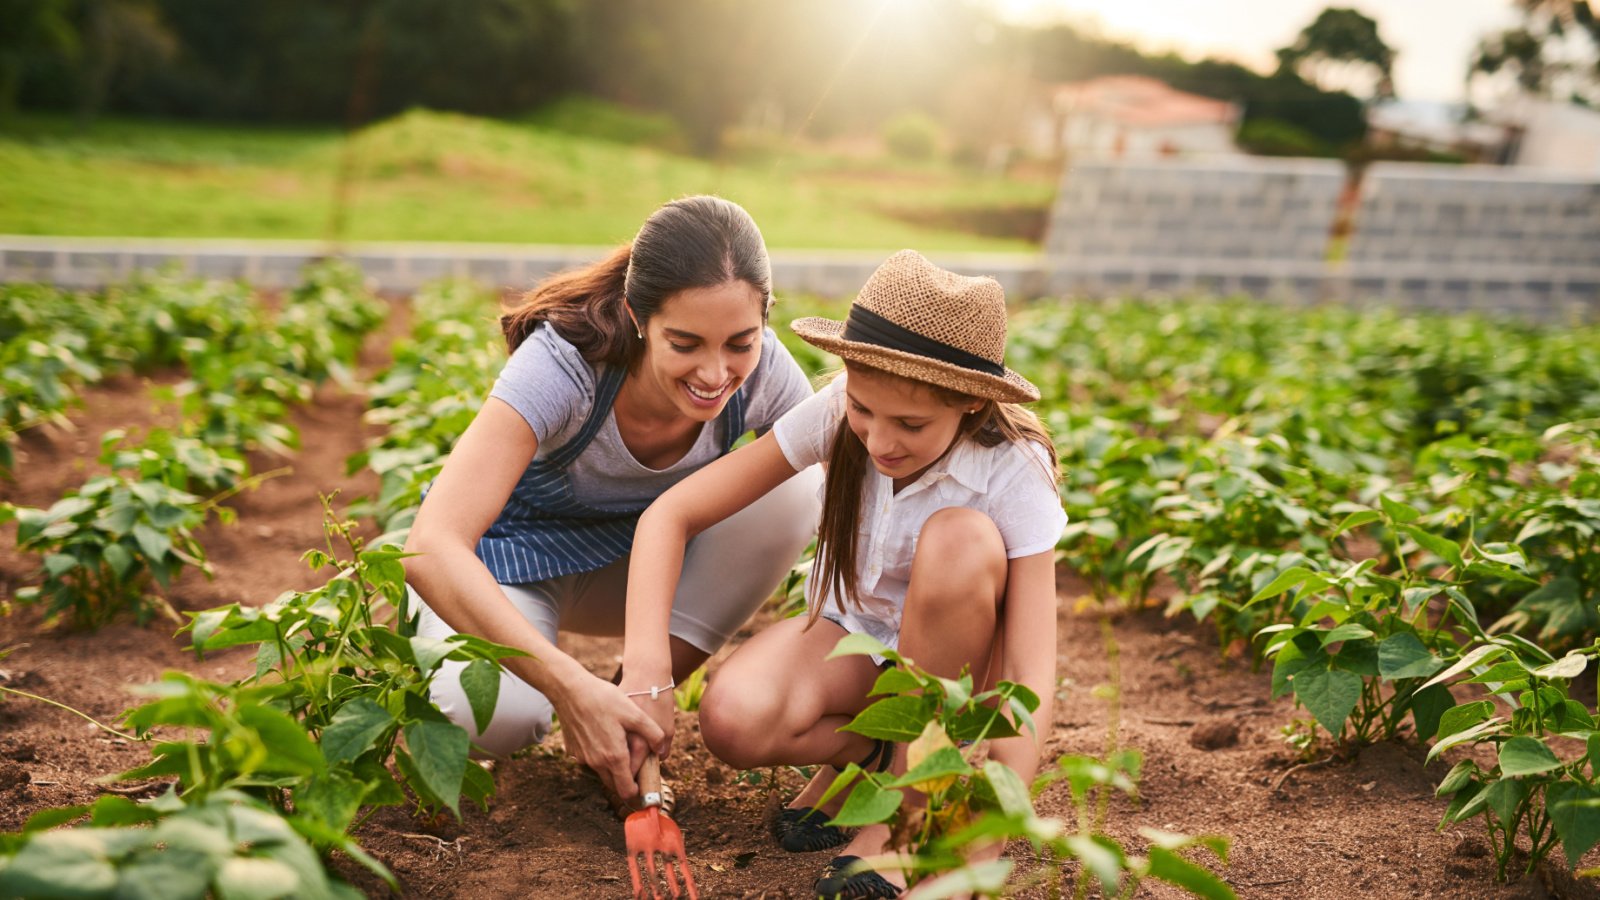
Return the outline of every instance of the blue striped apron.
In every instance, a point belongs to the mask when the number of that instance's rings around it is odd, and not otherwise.
[[[598,510],[578,501],[567,470],[603,427],[624,379],[625,369],[607,365],[600,374],[593,406],[575,437],[543,458],[536,458],[525,470],[498,518],[479,541],[475,552],[500,584],[524,584],[603,568],[630,553],[637,520],[649,503],[634,508]],[[742,386],[730,399],[716,423],[721,429],[721,453],[726,455],[745,430],[745,399]]]

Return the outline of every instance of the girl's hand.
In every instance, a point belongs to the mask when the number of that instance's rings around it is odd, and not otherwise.
[[[572,756],[595,771],[610,789],[623,799],[631,799],[639,794],[635,778],[647,748],[662,746],[667,737],[660,725],[627,697],[621,688],[608,681],[586,674],[551,699],[561,724],[567,749]],[[673,707],[669,694],[665,704],[669,710]]]
[[[662,731],[663,737],[661,741],[652,745],[658,758],[664,761],[669,756],[675,731],[675,718],[676,704],[674,688],[661,688],[653,700],[650,694],[651,685],[633,685],[625,676],[621,686],[643,713],[649,717]]]

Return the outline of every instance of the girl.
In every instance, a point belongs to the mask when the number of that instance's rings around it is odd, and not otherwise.
[[[1057,492],[1053,446],[1036,417],[1015,405],[1040,396],[1032,384],[1004,367],[1005,313],[1003,292],[993,279],[958,277],[908,250],[894,255],[870,277],[843,323],[808,317],[792,324],[797,335],[843,358],[846,371],[780,420],[773,432],[681,483],[654,503],[641,520],[630,574],[624,670],[646,680],[665,678],[671,662],[666,637],[672,598],[687,541],[766,496],[815,462],[827,468],[816,560],[808,587],[811,615],[779,622],[740,647],[721,668],[702,700],[700,730],[710,751],[737,768],[822,764],[835,770],[854,760],[869,768],[904,770],[903,750],[838,730],[865,706],[882,660],[825,657],[846,633],[866,632],[938,675],[953,677],[966,665],[980,678],[1020,681],[1040,696],[1039,733],[994,742],[989,752],[1031,782],[1052,715],[1057,627],[1053,551],[1066,520]],[[850,840],[817,886],[820,895],[897,897],[904,880],[899,872],[847,872],[852,861],[885,850],[886,827],[863,828],[853,839],[823,825],[829,814],[809,809],[836,773],[825,767],[779,821],[786,849],[820,849]]]
[[[814,532],[817,510],[814,482],[780,490],[689,544],[676,602],[669,591],[651,641],[662,653],[659,668],[627,674],[619,685],[593,675],[555,646],[558,630],[621,635],[630,548],[637,516],[657,495],[728,450],[748,428],[764,434],[783,413],[812,394],[804,374],[766,325],[771,298],[769,261],[759,230],[742,207],[704,195],[670,202],[651,215],[632,242],[590,268],[550,278],[501,319],[511,356],[485,404],[459,440],[421,506],[407,542],[406,577],[420,607],[419,634],[434,638],[468,632],[530,653],[507,661],[492,722],[479,734],[460,682],[462,664],[448,664],[432,686],[434,702],[486,752],[501,756],[542,739],[559,713],[567,750],[595,770],[618,798],[636,796],[634,777],[648,748],[667,752],[673,683],[691,673],[735,631],[778,584]]]

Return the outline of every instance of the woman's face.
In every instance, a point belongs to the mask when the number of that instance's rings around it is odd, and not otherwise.
[[[760,359],[763,327],[763,295],[750,283],[736,280],[711,287],[688,288],[670,296],[644,326],[645,350],[639,375],[683,416],[701,422],[716,419],[735,390],[751,375]]]
[[[926,386],[916,381],[852,366],[846,384],[848,425],[866,447],[873,465],[880,473],[893,479],[897,489],[913,482],[949,449],[958,435],[968,404],[952,406]],[[979,401],[971,399],[970,406],[975,408]]]

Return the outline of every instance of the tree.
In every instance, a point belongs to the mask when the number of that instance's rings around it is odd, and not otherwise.
[[[70,0],[0,0],[0,21],[6,24],[0,31],[0,117],[15,112],[25,70],[43,57],[77,57],[80,47],[80,38],[72,20]]]
[[[1354,9],[1331,7],[1323,10],[1312,23],[1303,29],[1294,43],[1277,51],[1281,71],[1291,71],[1326,90],[1350,87],[1352,81],[1366,75],[1375,76],[1370,95],[1375,98],[1393,97],[1392,67],[1395,53],[1381,38],[1375,21]]]
[[[1468,90],[1481,78],[1498,81],[1519,92],[1542,97],[1564,97],[1600,106],[1600,20],[1588,0],[1513,0],[1523,13],[1521,25],[1481,39],[1467,71]]]

